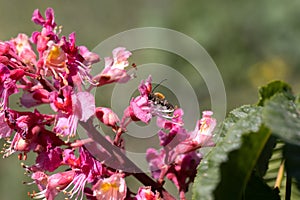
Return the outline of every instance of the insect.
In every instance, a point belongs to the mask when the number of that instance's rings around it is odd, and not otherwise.
[[[169,102],[168,101],[162,93],[158,92],[154,92],[157,87],[161,85],[162,82],[166,80],[167,79],[165,79],[160,82],[160,83],[156,85],[152,91],[148,94],[148,99],[156,106],[158,106],[157,109],[159,112],[171,114],[174,111],[175,107]]]
[[[173,110],[171,111],[170,111],[171,113],[174,109],[175,107],[165,99],[165,97],[162,93],[158,92],[153,93],[152,91],[148,96],[148,99],[153,102],[154,105],[160,105],[167,108],[169,110]]]
[[[137,65],[134,63],[132,63],[132,67],[135,69],[137,69]]]

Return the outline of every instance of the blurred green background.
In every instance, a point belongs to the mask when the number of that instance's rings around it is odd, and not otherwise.
[[[77,44],[86,46],[91,50],[100,42],[113,35],[132,28],[148,26],[169,28],[184,33],[197,41],[206,49],[217,65],[223,78],[226,89],[228,110],[244,104],[255,103],[257,99],[257,87],[275,79],[282,79],[292,85],[295,93],[299,93],[300,87],[300,80],[298,76],[300,69],[300,61],[299,57],[300,51],[300,1],[283,1],[279,0],[225,1],[219,0],[211,1],[153,0],[111,1],[97,0],[82,1],[76,0],[69,0],[61,1],[57,0],[47,1],[34,0],[28,1],[22,1],[12,0],[8,1],[0,0],[0,40],[8,40],[21,32],[31,35],[33,31],[40,28],[30,21],[33,10],[39,8],[42,14],[47,7],[54,8],[57,25],[63,25],[63,34],[68,34],[75,31],[77,36]],[[27,199],[26,195],[27,191],[32,191],[31,187],[22,185],[22,181],[30,180],[24,175],[16,156],[4,160],[0,160],[0,200],[17,199]],[[178,61],[172,56],[166,54],[164,60],[168,60],[168,65],[185,65],[183,61]],[[202,96],[204,107],[209,107],[209,98],[206,91]],[[154,56],[150,62],[160,62]],[[138,59],[139,52],[133,57]],[[149,55],[153,53],[149,50]]]

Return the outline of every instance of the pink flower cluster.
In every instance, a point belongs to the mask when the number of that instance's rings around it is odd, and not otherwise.
[[[183,127],[183,110],[169,105],[157,98],[153,98],[151,76],[139,85],[140,95],[132,99],[121,120],[110,108],[102,107],[96,107],[94,97],[90,92],[92,88],[112,83],[125,83],[135,77],[128,72],[130,52],[121,46],[112,51],[112,57],[105,58],[105,69],[94,77],[90,73],[91,66],[100,60],[98,55],[89,51],[85,46],[76,46],[75,33],[71,33],[68,37],[61,35],[61,28],[55,24],[53,9],[47,8],[44,18],[38,10],[34,10],[32,21],[42,27],[41,31],[33,32],[30,38],[23,33],[8,41],[0,41],[0,138],[6,138],[7,144],[3,152],[4,158],[18,152],[19,160],[26,160],[29,151],[37,156],[33,165],[22,165],[38,188],[39,192],[34,191],[28,195],[35,199],[41,199],[54,200],[60,192],[69,198],[80,199],[84,196],[88,199],[94,200],[111,199],[143,200],[174,199],[163,187],[165,178],[169,179],[177,186],[181,199],[185,199],[185,195],[196,174],[196,168],[202,157],[197,151],[201,147],[214,146],[211,135],[217,122],[212,117],[212,112],[208,111],[203,112],[203,118],[197,122],[195,130],[190,132]],[[149,122],[153,117],[157,117],[157,125],[161,129],[158,133],[162,150],[148,149],[147,157],[154,181],[149,177],[150,182],[135,192],[127,187],[125,178],[134,174],[119,170],[122,168],[107,166],[104,160],[96,159],[85,146],[96,142],[91,138],[79,140],[77,136],[77,124],[90,121],[96,118],[115,132],[114,140],[106,139],[112,146],[123,149],[122,134],[126,132],[126,127],[133,121]],[[22,109],[15,109],[9,105],[10,97],[21,94],[20,103]],[[49,104],[49,113],[43,113],[38,109],[41,104]],[[142,178],[138,179],[143,182]]]

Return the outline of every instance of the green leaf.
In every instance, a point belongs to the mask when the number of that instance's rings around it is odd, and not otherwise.
[[[292,100],[288,99],[285,95],[281,94],[277,94],[269,100],[265,102],[265,106],[263,110],[263,119],[265,124],[271,129],[272,133],[280,138],[284,141],[289,143],[296,144],[300,145],[300,115],[297,110],[296,105]]]
[[[267,172],[263,178],[270,187],[274,187],[277,177],[280,166],[283,160],[282,152],[285,144],[281,141],[278,141],[273,151],[271,158],[270,158]]]
[[[268,169],[269,161],[273,153],[274,147],[275,147],[277,142],[277,138],[273,136],[271,136],[268,140],[258,160],[255,168],[256,172],[257,175],[262,178],[266,173]]]
[[[268,128],[262,126],[262,116],[261,118],[262,107],[250,106],[243,106],[232,111],[224,122],[220,134],[226,135],[218,143],[216,147],[211,151],[209,155],[202,160],[198,168],[198,173],[193,188],[193,199],[207,200],[216,199],[241,199],[243,195],[250,176],[263,149],[271,134]]]
[[[292,90],[290,86],[286,83],[281,81],[275,81],[270,83],[265,86],[263,86],[260,88],[259,89],[259,93],[260,95],[258,104],[259,106],[263,106],[266,100],[270,99],[273,96],[278,93],[282,93],[286,95],[288,98],[293,99]]]
[[[300,189],[300,153],[299,155],[300,150],[300,146],[298,145],[286,144],[283,149],[283,155],[286,160],[286,169],[288,174],[296,179],[298,189]]]
[[[285,144],[281,141],[279,141],[274,149],[273,154],[270,160],[269,161],[269,168],[265,176],[264,177],[265,182],[270,186],[268,187],[274,187],[276,179],[277,179],[278,173],[282,160],[284,159],[282,154]],[[300,197],[300,193],[298,189],[297,191],[297,183],[294,178],[293,180],[292,178],[292,194],[291,199],[299,199]],[[281,184],[279,189],[281,198],[284,199],[286,191],[286,178],[285,174],[287,173],[284,173],[284,175],[282,178]],[[287,166],[291,164],[287,162],[286,160],[286,168],[290,168]],[[297,153],[300,151],[296,152]]]
[[[279,191],[276,187],[276,189],[272,189],[264,182],[262,178],[257,176],[253,173],[250,178],[249,183],[248,181],[247,187],[245,193],[245,200],[280,200]]]

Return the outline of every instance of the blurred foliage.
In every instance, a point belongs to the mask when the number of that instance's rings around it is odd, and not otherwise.
[[[218,200],[224,199],[263,200],[268,199],[272,200],[283,199],[299,199],[299,180],[300,182],[299,163],[300,159],[299,154],[300,147],[299,126],[300,115],[293,94],[289,85],[283,82],[278,81],[274,81],[260,89],[260,100],[257,105],[248,105],[235,109],[229,113],[227,117],[222,124],[219,124],[219,141],[209,154],[200,162],[193,189],[193,199],[198,200],[202,200],[213,199]],[[284,180],[285,185],[281,184]]]
[[[225,84],[229,110],[240,105],[255,102],[257,87],[274,79],[282,79],[290,83],[297,94],[300,90],[300,82],[297,76],[300,72],[300,60],[298,55],[300,51],[300,14],[299,9],[300,1],[291,1],[287,2],[278,0],[228,1],[217,0],[213,1],[195,1],[167,0],[163,1],[155,0],[148,1],[144,0],[121,1],[115,0],[108,1],[100,0],[92,0],[86,1],[72,0],[58,1],[60,0],[45,1],[35,0],[27,1],[9,0],[11,1],[0,0],[0,40],[6,40],[16,36],[20,31],[29,35],[38,27],[30,21],[33,10],[39,8],[42,12],[48,7],[53,7],[55,11],[57,24],[63,25],[63,34],[68,34],[75,31],[77,35],[77,44],[93,49],[98,43],[115,34],[133,28],[147,26],[170,28],[181,32],[195,39],[207,50],[217,65],[222,75]],[[0,166],[1,178],[0,199],[24,199],[24,195],[29,188],[20,184],[26,177],[21,175],[23,171],[14,157],[1,162]],[[184,60],[175,56],[162,55],[167,64],[181,70],[188,65]],[[203,107],[208,108],[210,100],[206,88],[197,93]],[[158,52],[151,57],[150,61],[159,63],[161,58],[157,57],[162,52]],[[14,188],[17,183],[19,190],[12,192],[10,188]],[[192,80],[193,71],[188,72]],[[137,52],[136,58],[142,52]]]

